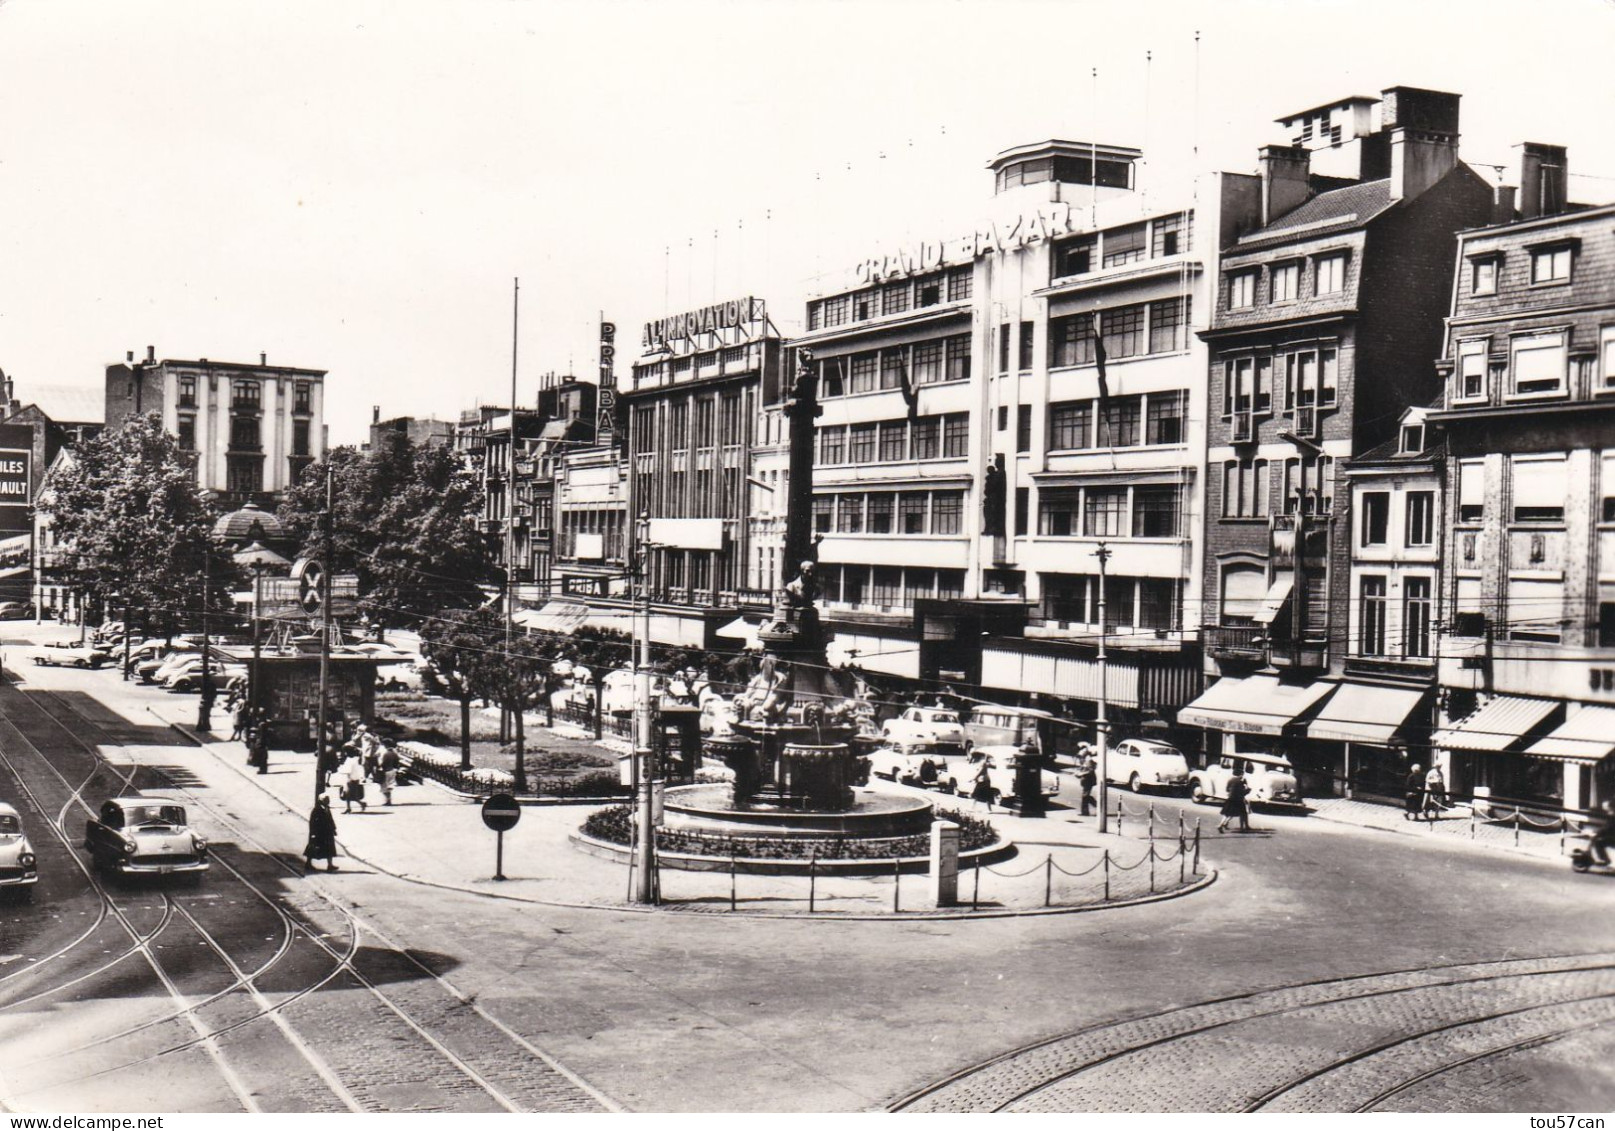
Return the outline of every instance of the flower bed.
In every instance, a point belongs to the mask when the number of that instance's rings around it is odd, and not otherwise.
[[[408,771],[419,777],[435,781],[459,792],[480,796],[509,791],[514,787],[514,776],[502,769],[482,767],[461,770],[457,754],[416,742],[400,742],[398,748]],[[627,796],[631,790],[621,784],[617,772],[601,770],[572,777],[547,780],[530,777],[526,796],[558,798],[595,798]]]
[[[665,828],[657,829],[657,848],[662,851],[691,855],[773,860],[845,860],[911,858],[926,856],[930,850],[930,832],[894,838],[859,838],[837,837],[803,838],[735,837]],[[591,813],[580,828],[585,835],[614,845],[629,846],[633,833],[633,806],[616,805]],[[935,818],[960,825],[960,851],[969,851],[993,845],[999,837],[990,823],[952,810],[936,809]]]

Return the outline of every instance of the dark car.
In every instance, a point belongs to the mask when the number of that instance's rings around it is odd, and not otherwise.
[[[207,842],[189,827],[184,804],[170,798],[153,796],[128,796],[108,800],[102,804],[96,816],[86,822],[85,844],[97,868],[124,874],[200,873],[208,869]]]
[[[34,617],[34,605],[30,602],[5,601],[0,603],[0,620],[26,619]]]

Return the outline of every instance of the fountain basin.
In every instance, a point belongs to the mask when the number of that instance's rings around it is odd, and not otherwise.
[[[927,833],[932,821],[932,805],[925,799],[858,791],[850,809],[830,812],[809,810],[756,800],[739,807],[732,804],[728,785],[711,784],[668,789],[664,796],[665,826],[720,836],[794,838],[809,839],[829,836],[862,839],[882,839]]]

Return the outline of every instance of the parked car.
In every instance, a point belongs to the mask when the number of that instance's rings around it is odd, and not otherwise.
[[[946,764],[946,758],[934,743],[917,743],[889,742],[869,751],[870,776],[885,778],[899,783],[925,786],[938,785],[940,773]]]
[[[1300,808],[1304,805],[1298,788],[1297,777],[1288,759],[1281,755],[1242,753],[1221,758],[1215,763],[1192,773],[1189,782],[1191,796],[1194,801],[1204,803],[1224,800],[1227,795],[1227,783],[1238,767],[1245,777],[1249,789],[1248,804],[1271,808]]]
[[[35,614],[32,602],[5,601],[0,603],[0,620],[25,619],[32,618]]]
[[[207,842],[188,825],[185,807],[180,801],[160,796],[127,796],[105,800],[94,817],[87,821],[84,844],[97,868],[123,874],[199,873],[208,870]]]
[[[1186,786],[1190,776],[1187,760],[1181,751],[1167,744],[1145,739],[1126,739],[1107,752],[1105,774],[1108,783],[1125,784],[1131,791],[1138,792],[1144,789],[1172,790]]]
[[[978,757],[988,761],[988,777],[994,791],[995,800],[1005,802],[1016,797],[1016,772],[1021,760],[1029,756],[1042,762],[1040,756],[1011,745],[992,745],[974,748],[966,758],[949,759],[938,772],[938,788],[963,797],[971,796],[978,769]],[[1045,798],[1059,794],[1061,783],[1059,775],[1040,767],[1040,789]]]
[[[0,890],[15,888],[27,893],[37,881],[37,858],[22,825],[20,814],[10,805],[0,801]]]
[[[143,682],[163,683],[169,674],[188,659],[200,656],[201,648],[199,643],[181,640],[173,642],[169,649],[162,655],[137,663],[135,671]]]
[[[63,649],[54,651],[41,651],[33,656],[34,664],[41,666],[54,666],[73,667],[83,669],[97,669],[113,661],[110,654],[99,649]]]
[[[203,675],[203,663],[200,655],[187,660],[168,675],[164,682],[165,688],[170,691],[185,692],[201,691]],[[224,690],[232,680],[239,679],[245,680],[249,672],[245,665],[222,662],[214,656],[209,662],[208,678],[217,692]]]
[[[909,743],[925,742],[949,745],[965,749],[965,732],[958,713],[952,710],[932,707],[910,707],[894,718],[886,721],[882,728],[882,736],[889,741]]]

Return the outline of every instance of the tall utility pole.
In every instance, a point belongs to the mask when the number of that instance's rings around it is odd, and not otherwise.
[[[517,427],[517,376],[519,309],[519,277],[513,279],[512,352],[509,444],[504,495],[505,503],[505,557],[506,561],[505,598],[505,663],[516,692],[513,707],[507,706],[508,722],[516,746],[514,788],[519,793],[527,789],[524,760],[524,730],[519,717],[523,708],[524,688],[515,679],[513,656],[515,577],[516,568],[515,529]]]
[[[1106,564],[1111,553],[1104,542],[1100,542],[1095,551],[1099,566],[1099,590],[1098,599],[1099,633],[1097,661],[1100,693],[1097,705],[1096,730],[1098,753],[1098,771],[1099,832],[1108,832],[1108,763],[1107,678],[1108,674],[1106,643],[1107,619],[1106,598]]]
[[[204,556],[204,570],[202,596],[202,636],[201,689],[199,698],[197,728],[201,732],[209,732],[211,724],[210,714],[212,701],[211,688],[212,679],[210,657],[211,645],[210,640],[208,607],[210,602],[211,560],[211,544],[205,543],[203,548]],[[128,630],[126,625],[126,638]]]
[[[637,853],[639,868],[635,878],[635,902],[648,905],[657,903],[652,748],[652,707],[650,653],[650,591],[648,574],[650,517],[646,511],[637,520],[636,559],[638,578],[638,599],[634,618],[636,654],[633,764],[638,806]]]
[[[314,791],[316,800],[324,792],[323,768],[327,762],[327,740],[330,654],[331,647],[330,634],[332,623],[330,586],[333,513],[333,468],[330,461],[330,453],[326,451],[326,491],[325,506],[321,516],[321,547],[322,560],[317,580],[319,588],[319,614],[321,618],[319,684],[317,719],[316,761],[314,777]]]

